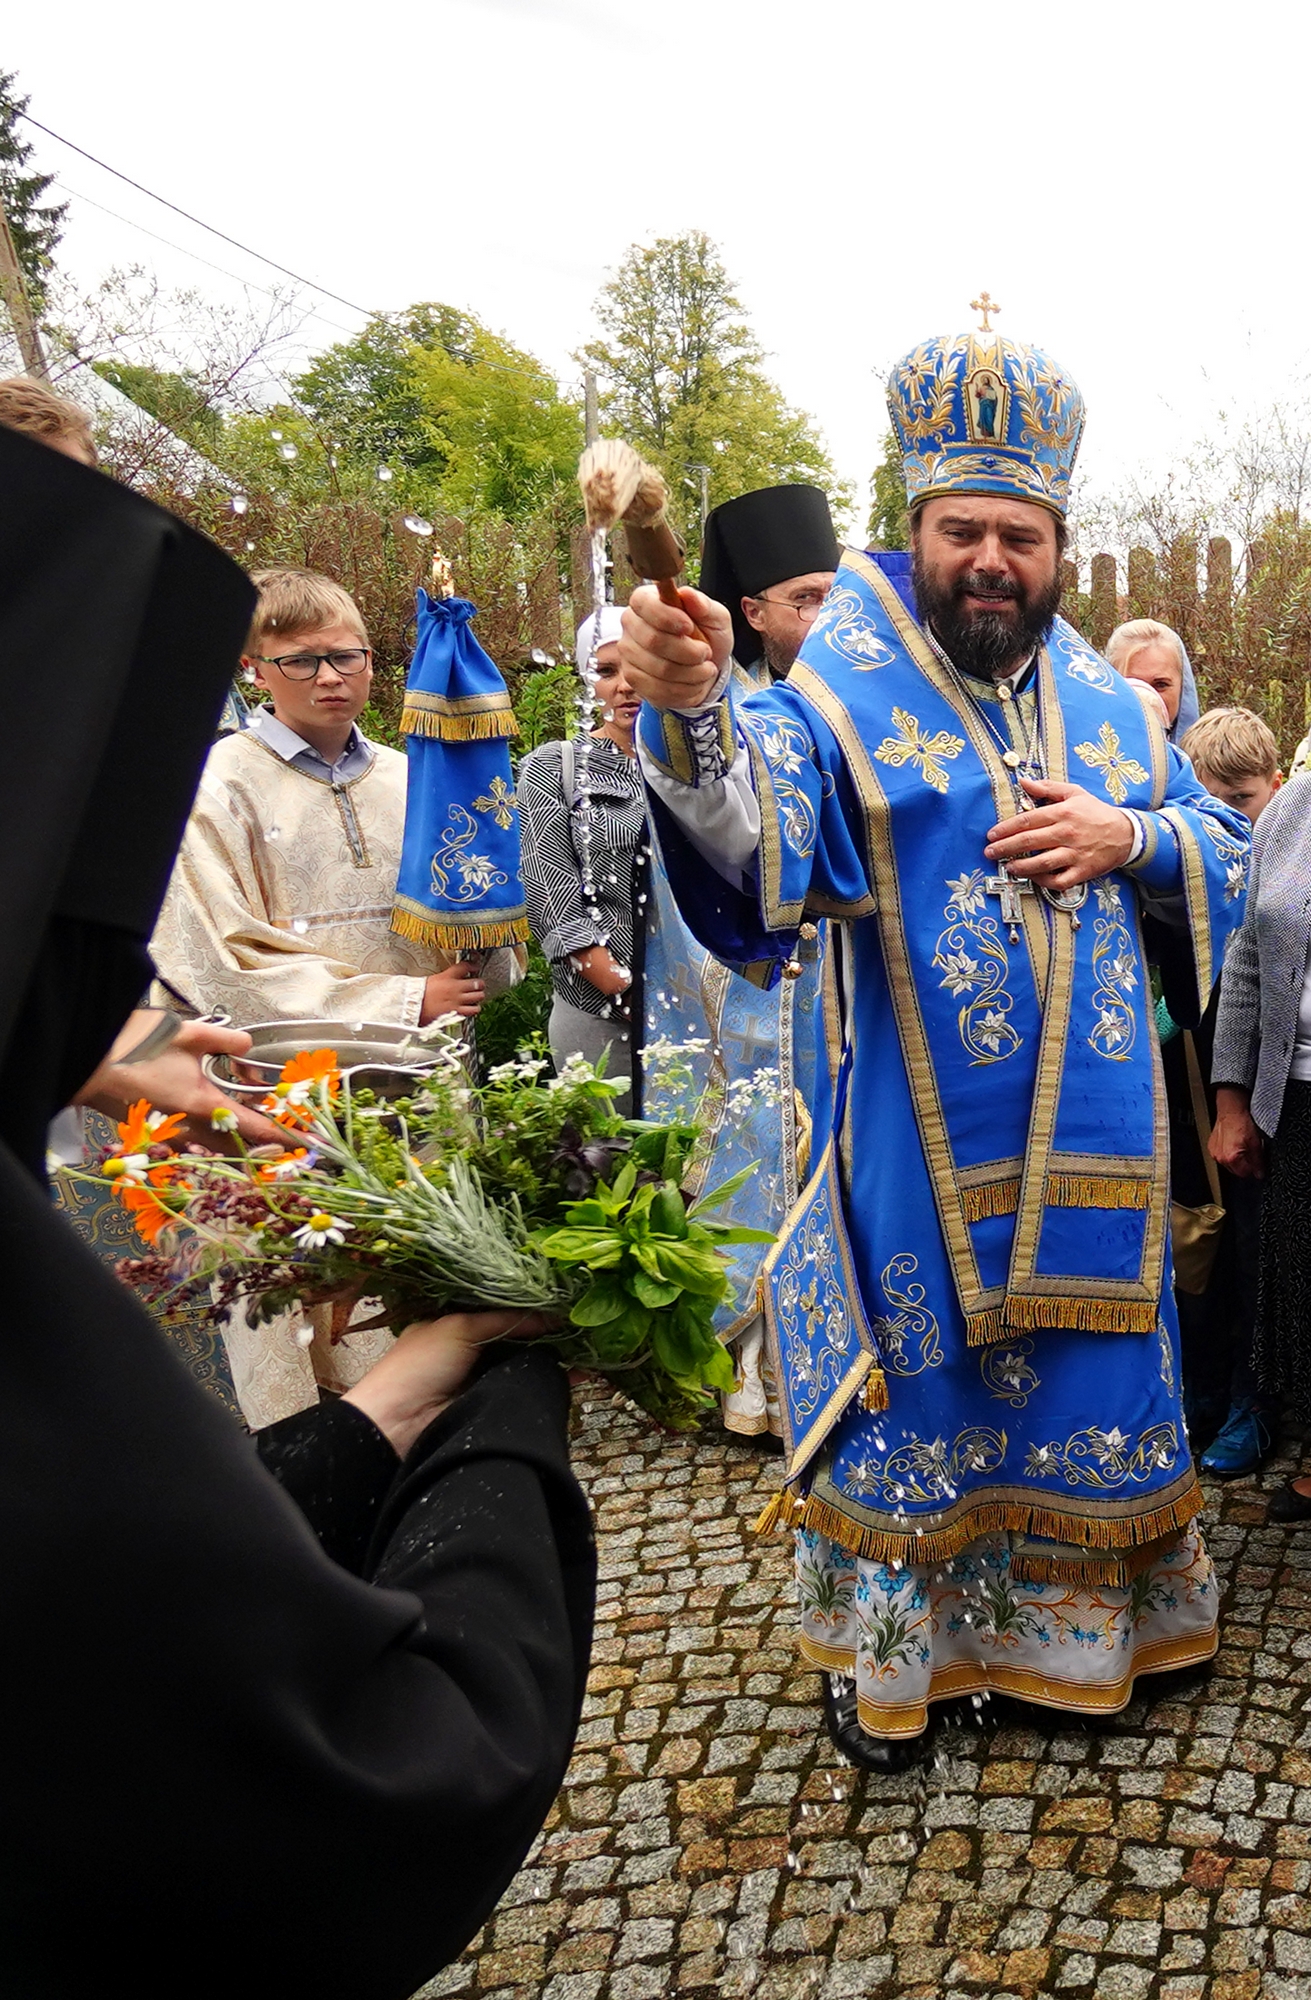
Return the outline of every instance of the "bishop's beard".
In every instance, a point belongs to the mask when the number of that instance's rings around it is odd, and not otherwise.
[[[1010,579],[968,572],[942,587],[926,571],[919,548],[912,552],[912,578],[920,618],[932,626],[934,634],[957,668],[979,679],[994,679],[1008,675],[1027,660],[1044,637],[1060,607],[1062,587],[1058,571],[1045,588],[1031,596]],[[1016,617],[988,611],[966,610],[964,602],[967,592],[1016,603]]]

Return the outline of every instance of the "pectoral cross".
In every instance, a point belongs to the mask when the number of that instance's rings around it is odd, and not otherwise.
[[[1014,878],[1003,867],[997,875],[986,878],[984,885],[987,895],[999,897],[1001,920],[1009,925],[1009,941],[1014,945],[1020,941],[1019,925],[1023,916],[1022,896],[1034,894],[1034,884],[1025,878]]]
[[[998,313],[1002,310],[1000,306],[991,300],[989,292],[985,289],[978,298],[970,302],[970,309],[978,312],[982,315],[979,330],[986,333],[992,331],[990,323],[990,315]]]

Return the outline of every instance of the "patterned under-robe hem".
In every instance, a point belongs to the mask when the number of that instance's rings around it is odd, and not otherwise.
[[[1011,1575],[1010,1535],[1002,1531],[981,1537],[959,1555],[939,1564],[892,1566],[856,1556],[812,1529],[796,1531],[802,1653],[815,1667],[855,1677],[860,1727],[876,1737],[913,1737],[925,1730],[931,1701],[1000,1692],[1054,1708],[1093,1714],[1113,1714],[1129,1702],[1135,1677],[1209,1661],[1218,1647],[1218,1591],[1200,1527],[1195,1522],[1166,1545],[1131,1583],[1121,1586],[1019,1581]]]
[[[781,1439],[783,1432],[775,1376],[770,1362],[762,1314],[757,1314],[729,1344],[735,1366],[735,1382],[732,1391],[721,1392],[721,1422],[726,1430],[737,1435],[758,1436],[767,1432]]]

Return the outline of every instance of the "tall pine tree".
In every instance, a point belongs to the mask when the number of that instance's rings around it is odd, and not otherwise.
[[[40,314],[46,303],[49,280],[68,204],[42,201],[54,179],[29,168],[34,146],[22,134],[21,119],[31,99],[15,94],[16,74],[0,70],[0,193],[33,310]]]

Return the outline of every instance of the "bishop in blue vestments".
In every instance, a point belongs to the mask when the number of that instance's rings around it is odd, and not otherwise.
[[[1086,1713],[1122,1708],[1136,1675],[1205,1661],[1216,1648],[1216,1587],[1196,1521],[1202,1502],[1181,1419],[1177,1323],[1171,1294],[1165,1110],[1148,959],[1161,966],[1174,1018],[1198,1018],[1246,898],[1249,823],[1206,793],[1138,695],[1059,615],[1065,508],[1084,412],[1077,386],[1052,358],[994,333],[924,340],[893,371],[889,396],[912,508],[909,554],[848,554],[787,682],[743,697],[730,683],[727,619],[690,590],[680,611],[639,590],[625,619],[624,667],[644,701],[640,751],[671,880],[689,926],[716,955],[768,985],[792,958],[803,920],[834,919],[829,1107],[816,1126],[812,1176],[766,1266],[766,1308],[776,1343],[789,1456],[775,1520],[796,1529],[803,1651],[824,1673],[829,1729],[855,1759],[884,1768],[923,1730],[933,1699],[995,1690]]]

